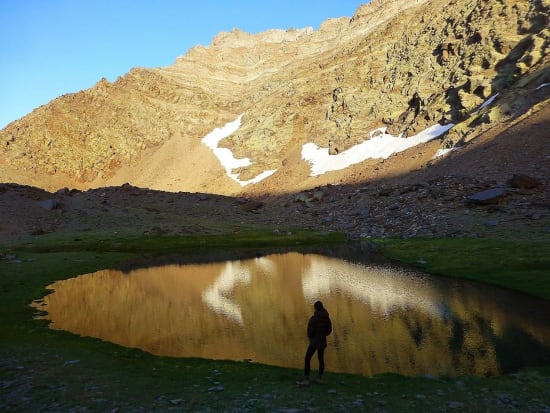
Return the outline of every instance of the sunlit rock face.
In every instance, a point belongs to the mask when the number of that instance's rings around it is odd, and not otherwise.
[[[473,139],[493,125],[522,113],[548,97],[547,88],[538,89],[549,81],[548,22],[549,2],[439,0],[427,1],[375,1],[360,7],[351,18],[328,19],[319,29],[274,30],[253,35],[237,30],[217,35],[210,45],[195,47],[169,67],[152,69],[137,68],[111,83],[103,79],[90,89],[59,97],[0,131],[0,181],[34,185],[50,190],[65,186],[87,188],[129,182],[136,186],[173,191],[197,191],[230,194],[245,192],[286,192],[318,185],[300,152],[304,144],[314,144],[336,155],[368,140],[372,131],[385,127],[392,136],[413,137],[433,125],[457,125],[425,147],[425,157],[412,157],[413,152],[403,155],[413,160],[406,168],[413,169],[429,161],[439,149],[448,149]],[[201,139],[214,129],[234,120],[243,113],[241,128],[218,143],[220,148],[229,148],[235,158],[252,160],[227,174],[212,152],[201,145]],[[353,179],[350,167],[327,178],[327,182],[345,182]],[[260,181],[250,181],[266,171],[277,171]],[[499,97],[481,110],[480,106],[497,93]],[[372,171],[377,163],[366,163]],[[384,165],[395,161],[390,155]],[[238,182],[252,182],[243,188]]]
[[[481,376],[496,375],[549,361],[550,329],[546,321],[548,303],[484,286],[431,278],[421,274],[374,266],[311,254],[288,253],[246,260],[196,265],[153,267],[125,273],[117,270],[105,270],[56,283],[50,286],[54,291],[38,307],[46,310],[52,328],[66,330],[85,336],[96,337],[128,347],[137,347],[154,354],[254,361],[269,364],[301,368],[306,344],[305,329],[314,301],[321,299],[330,313],[334,326],[326,356],[330,370],[369,375],[384,372],[395,372],[411,376],[427,374],[453,376],[467,373]]]

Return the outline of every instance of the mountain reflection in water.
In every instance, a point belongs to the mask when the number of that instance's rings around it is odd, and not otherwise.
[[[321,299],[332,316],[334,327],[325,356],[328,370],[368,375],[385,372],[394,372],[406,375],[496,375],[529,366],[545,364],[550,360],[550,330],[546,318],[550,308],[548,302],[488,286],[432,277],[419,273],[357,263],[315,254],[286,253],[244,260],[192,265],[174,265],[134,270],[129,273],[113,270],[105,270],[54,283],[49,288],[55,291],[34,305],[49,312],[44,318],[51,320],[51,328],[65,330],[162,355],[241,360],[247,359],[268,364],[301,368],[307,343],[305,332],[314,301]]]

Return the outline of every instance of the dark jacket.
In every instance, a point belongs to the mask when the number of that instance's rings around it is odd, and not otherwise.
[[[316,310],[313,315],[310,319],[308,323],[307,330],[307,336],[308,336],[310,345],[311,345],[317,348],[325,348],[327,345],[326,337],[331,334],[332,330],[332,324],[329,315],[329,313],[324,309],[320,310]]]

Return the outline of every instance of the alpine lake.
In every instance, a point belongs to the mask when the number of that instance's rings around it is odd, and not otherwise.
[[[306,328],[315,301],[321,300],[331,316],[333,327],[325,353],[326,371],[353,373],[365,376],[381,373],[396,373],[408,376],[454,377],[466,374],[480,376],[495,376],[550,363],[550,302],[528,295],[479,283],[433,276],[386,262],[379,262],[354,250],[325,248],[317,251],[283,251],[251,254],[237,258],[178,262],[174,259],[117,269],[107,269],[56,282],[49,286],[49,294],[32,304],[37,310],[37,317],[49,320],[51,328],[97,338],[131,348],[138,348],[156,355],[244,361],[302,369],[307,343]],[[318,364],[314,357],[312,367],[314,372]]]

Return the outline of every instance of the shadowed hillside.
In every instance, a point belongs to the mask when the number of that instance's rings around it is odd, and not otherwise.
[[[373,164],[372,176],[365,178],[367,173],[360,165],[349,169],[349,184],[326,184],[337,172],[329,173],[318,178],[319,185],[314,188],[276,194],[232,197],[204,193],[170,192],[135,187],[127,184],[84,191],[63,189],[55,192],[14,184],[0,184],[0,237],[0,241],[16,241],[43,234],[97,236],[184,235],[238,233],[253,228],[265,228],[283,237],[299,228],[332,230],[346,233],[351,237],[414,236],[503,236],[507,238],[536,240],[547,237],[550,206],[547,177],[550,171],[547,132],[550,128],[550,104],[535,108],[515,121],[493,128],[460,150],[455,150],[438,162],[431,161],[421,152],[413,151],[412,157],[428,159],[426,166],[403,174],[403,169],[409,166],[406,153],[397,156],[396,162]],[[496,192],[484,201],[472,197],[487,190]],[[423,152],[430,152],[432,142]]]

